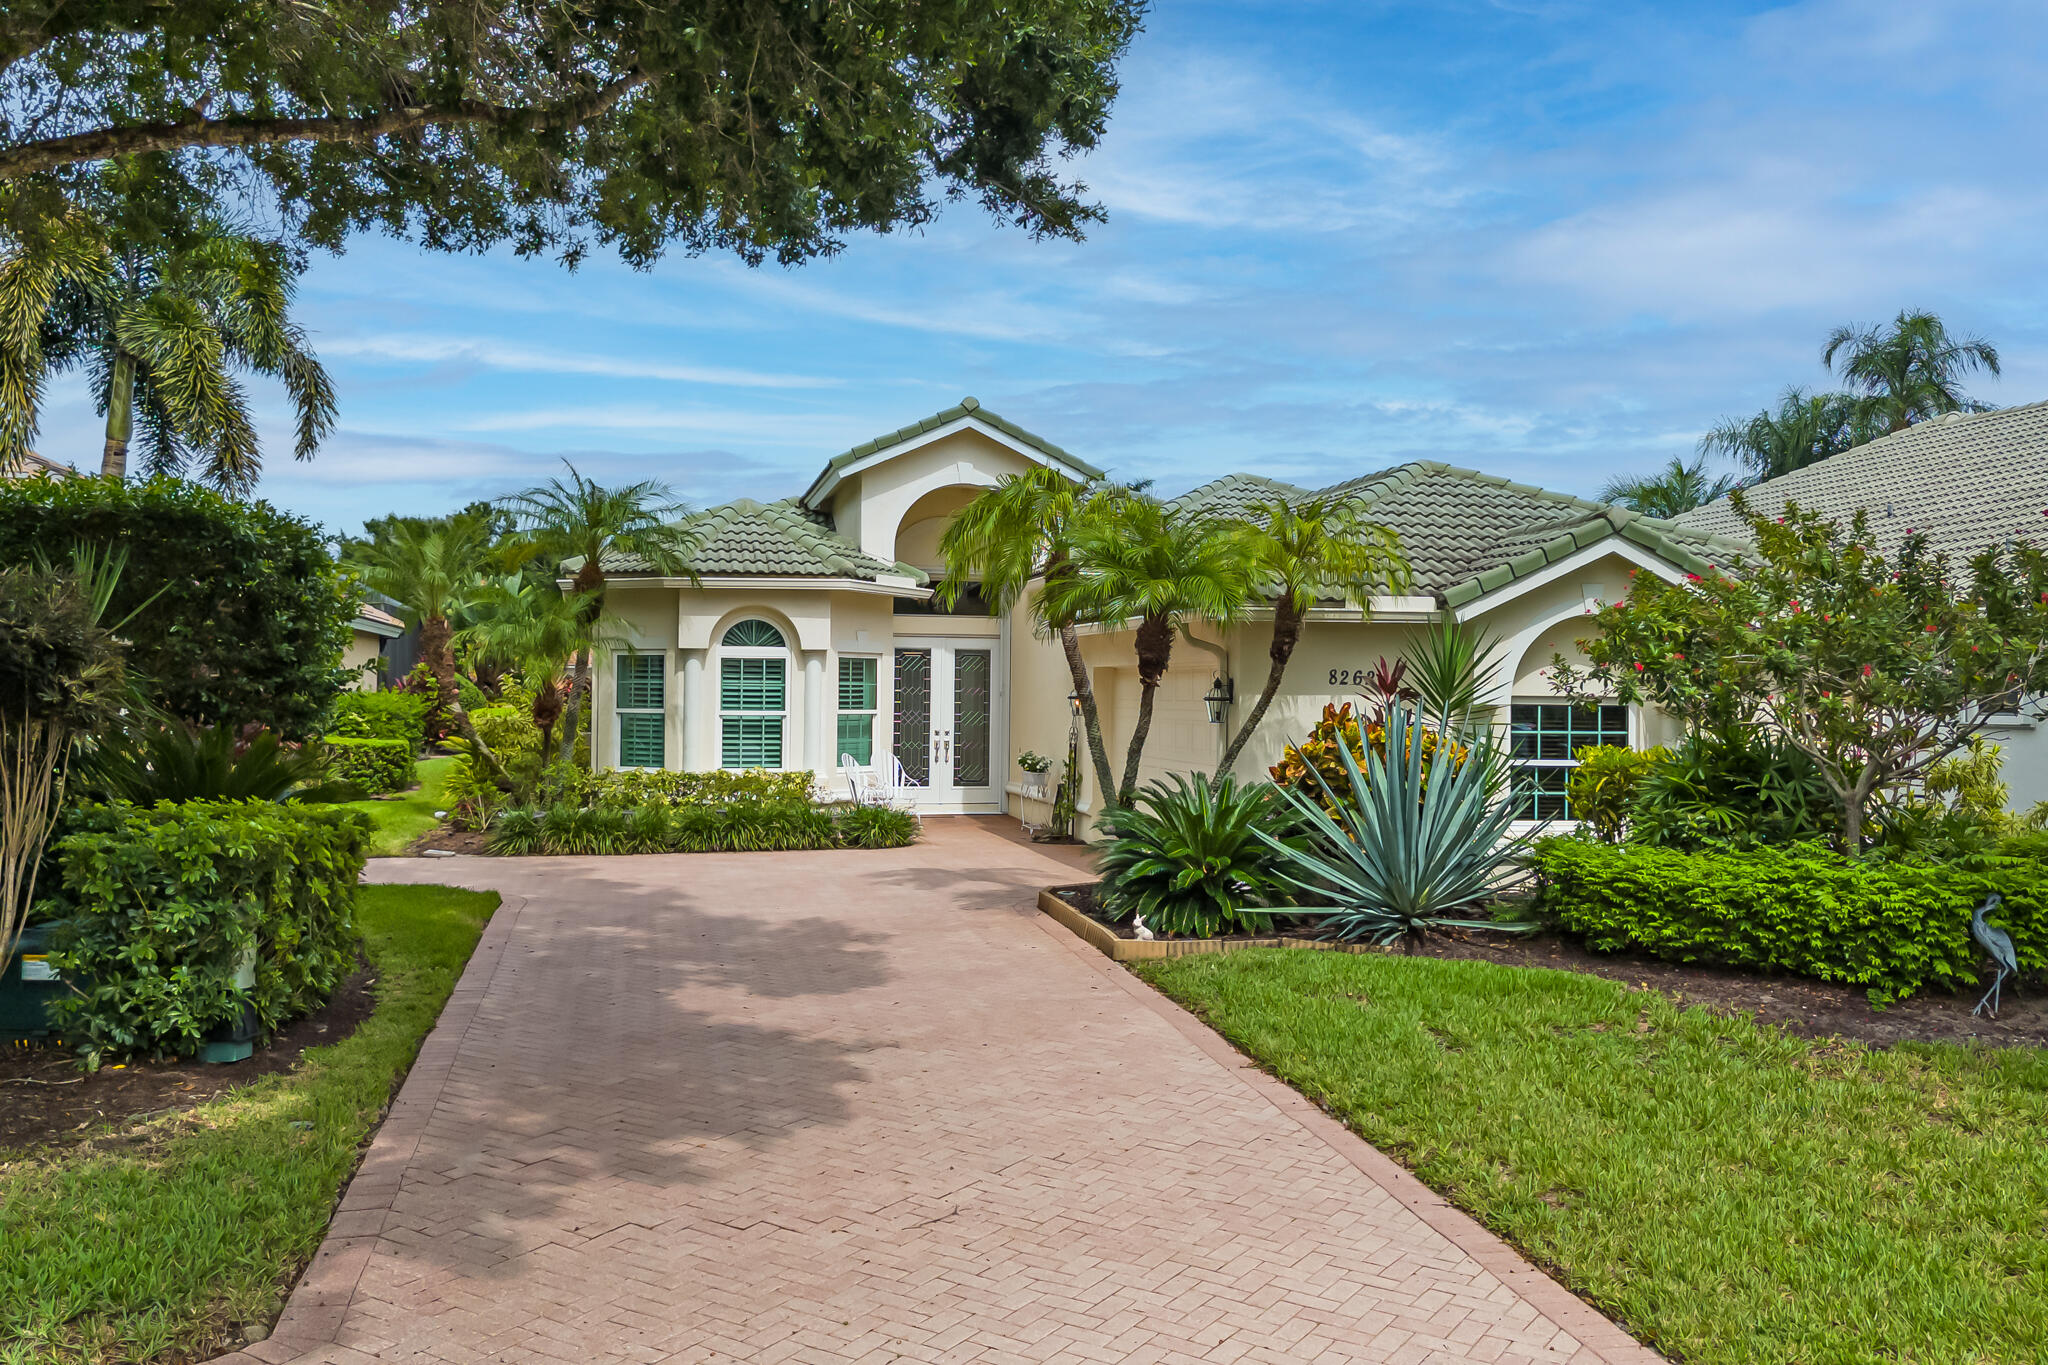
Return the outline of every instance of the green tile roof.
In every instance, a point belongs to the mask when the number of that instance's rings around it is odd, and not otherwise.
[[[811,512],[792,499],[764,505],[748,498],[703,511],[696,520],[705,540],[692,565],[700,575],[814,576],[874,580],[883,575],[904,576],[922,585],[928,576],[913,566],[883,563],[836,534],[827,518]],[[606,572],[626,574],[648,571],[646,562],[622,557],[605,562]]]
[[[1605,538],[1618,537],[1637,544],[1686,571],[1701,572],[1712,565],[1729,563],[1741,553],[1739,543],[1619,509],[1433,461],[1415,461],[1313,490],[1254,475],[1229,475],[1173,500],[1176,507],[1234,516],[1273,496],[1339,495],[1358,499],[1376,520],[1395,530],[1414,571],[1414,588],[1455,607],[1504,587]]]
[[[830,459],[800,501],[807,505],[831,476],[859,460],[971,415],[977,420],[1038,451],[1083,479],[1103,478],[1103,472],[1062,448],[983,407],[975,397],[962,398],[960,403],[915,422],[864,442]]]

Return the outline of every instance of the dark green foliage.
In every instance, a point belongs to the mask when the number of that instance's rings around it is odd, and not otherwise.
[[[1282,857],[1259,833],[1284,836],[1292,821],[1270,784],[1241,785],[1229,775],[1213,791],[1206,775],[1171,775],[1142,789],[1131,806],[1106,812],[1099,825],[1111,838],[1099,844],[1100,902],[1120,919],[1136,914],[1156,933],[1192,937],[1270,929],[1273,920],[1265,908],[1287,903],[1289,890],[1279,871]]]
[[[72,575],[33,568],[0,568],[0,714],[18,726],[23,718],[54,723],[67,733],[90,733],[113,722],[125,697],[122,645],[103,627],[90,595]]]
[[[339,779],[353,784],[371,796],[406,790],[415,784],[416,776],[414,748],[409,739],[353,738],[331,736],[325,743],[331,772]]]
[[[1571,815],[1588,833],[1607,842],[1618,842],[1629,825],[1630,807],[1643,779],[1671,758],[1668,749],[1637,750],[1615,745],[1588,745],[1576,751],[1577,766],[1571,769],[1566,792]]]
[[[389,739],[406,740],[416,751],[424,739],[423,728],[429,703],[424,695],[388,690],[376,691],[343,691],[334,701],[326,728],[327,737]]]
[[[358,939],[352,913],[370,829],[367,821],[354,813],[254,802],[198,802],[145,810],[125,803],[87,807],[57,848],[61,879],[47,909],[60,922],[56,965],[79,990],[58,1007],[64,1031],[94,1055],[190,1054],[213,1029],[252,1006],[266,1032],[322,1003],[354,965]],[[245,993],[233,988],[237,968],[253,951],[256,985]]]
[[[1635,842],[1682,849],[1741,848],[1825,838],[1835,833],[1838,807],[1812,758],[1767,732],[1751,732],[1731,737],[1703,733],[1684,740],[1634,782],[1628,800],[1629,838]]]
[[[259,732],[244,743],[228,726],[195,731],[174,725],[145,729],[106,741],[80,764],[79,784],[93,796],[149,807],[160,801],[280,801],[297,794],[327,796],[313,791],[328,776],[326,758],[315,748],[288,749],[273,733]]]
[[[1117,88],[1114,67],[1141,19],[1135,0],[1023,0],[1001,5],[796,5],[747,0],[599,7],[553,1],[440,8],[351,0],[282,9],[250,0],[140,6],[116,0],[56,5],[36,0],[0,31],[10,97],[0,105],[0,176],[34,188],[76,177],[78,162],[149,152],[167,197],[228,183],[272,201],[306,240],[331,247],[361,228],[401,232],[439,249],[480,250],[498,244],[577,259],[596,241],[644,267],[670,247],[688,255],[712,249],[792,263],[832,251],[846,232],[927,223],[943,197],[964,197],[1036,234],[1074,235],[1098,214],[1054,165],[1097,144]]]
[[[1974,983],[1982,958],[1968,935],[1972,910],[1992,890],[2005,897],[1998,921],[2014,937],[2023,971],[2036,974],[2048,965],[2048,865],[2031,858],[1997,856],[1963,866],[1849,859],[1816,844],[1756,848],[1741,852],[1693,852],[1628,845],[1612,846],[1568,838],[1542,841],[1533,853],[1545,912],[1598,952],[1641,951],[1660,958],[1782,971],[1866,988],[1873,1001],[1888,1002],[1925,987],[1952,990]]]
[[[356,602],[313,523],[276,511],[264,502],[236,502],[194,484],[168,479],[126,485],[98,478],[65,479],[0,480],[0,565],[19,565],[72,544],[126,555],[126,566],[105,617],[119,622],[148,602],[122,629],[129,669],[146,681],[145,692],[167,714],[195,725],[260,725],[291,741],[315,735],[345,677],[339,666]]]
[[[499,813],[488,826],[488,852],[503,855],[605,855],[633,853],[806,851],[842,847],[878,848],[903,846],[915,841],[918,833],[915,819],[905,813],[847,808],[836,814],[830,809],[797,802],[760,802],[726,805],[649,803],[632,807],[611,805],[581,806],[565,800],[539,810],[515,807]]]
[[[594,773],[562,767],[549,770],[554,796],[584,805],[635,806],[658,801],[674,806],[810,803],[814,798],[812,774],[807,771],[725,770],[691,771],[657,770],[607,770]]]
[[[907,812],[885,807],[858,805],[839,808],[836,819],[838,841],[842,847],[868,849],[903,847],[916,842],[920,834],[920,827],[915,817]]]

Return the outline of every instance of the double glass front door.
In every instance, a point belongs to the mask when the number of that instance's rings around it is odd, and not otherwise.
[[[924,804],[936,810],[1000,810],[1005,802],[1001,779],[1005,768],[997,754],[1003,739],[999,715],[998,648],[996,640],[931,640],[900,641],[894,653],[894,750],[909,777],[924,787]]]

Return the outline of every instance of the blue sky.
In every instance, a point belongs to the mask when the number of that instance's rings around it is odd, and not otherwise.
[[[1588,495],[1611,473],[1661,464],[1723,416],[1754,411],[1788,382],[1823,383],[1819,347],[1829,328],[1924,306],[2000,346],[2006,373],[1973,386],[1998,404],[2048,399],[2048,152],[2038,95],[2048,77],[2048,5],[1824,0],[1788,5],[1471,2],[1404,4],[1161,0],[1132,51],[1105,146],[1075,169],[1111,214],[1084,244],[1038,244],[959,205],[926,232],[853,240],[838,258],[792,270],[678,256],[643,274],[597,259],[572,275],[550,262],[438,255],[368,237],[309,273],[301,313],[341,390],[342,426],[313,464],[295,466],[277,395],[261,389],[271,454],[261,496],[345,530],[390,509],[433,511],[530,484],[570,460],[604,482],[659,476],[696,503],[795,494],[835,452],[970,395],[1100,465],[1172,492],[1235,469],[1322,483],[1425,456]],[[39,448],[82,463],[100,444],[81,392],[57,389]]]

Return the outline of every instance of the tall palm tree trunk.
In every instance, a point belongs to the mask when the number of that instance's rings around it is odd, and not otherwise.
[[[1060,627],[1059,636],[1080,703],[1084,732],[1087,738],[1098,790],[1105,802],[1116,788],[1089,673],[1082,655],[1077,632],[1071,624]]]
[[[109,377],[108,404],[101,474],[117,480],[125,479],[128,452],[133,431],[133,399],[136,359],[124,351],[117,351]]]
[[[1277,693],[1288,665],[1300,639],[1302,619],[1289,593],[1275,597],[1274,633],[1269,648],[1269,676],[1259,697],[1219,762],[1212,789],[1219,791],[1234,762],[1260,724]]]
[[[423,616],[420,626],[420,649],[434,678],[440,705],[446,709],[460,735],[469,743],[492,780],[509,789],[513,784],[500,759],[481,738],[460,698],[452,642],[452,625],[446,616]]]
[[[1165,617],[1147,617],[1142,620],[1136,632],[1135,645],[1141,690],[1139,710],[1127,751],[1123,781],[1118,790],[1117,805],[1127,808],[1135,797],[1139,779],[1143,748],[1149,734],[1156,692],[1169,666],[1173,640],[1172,624]]]

